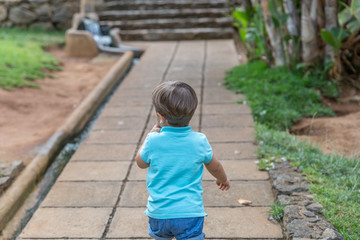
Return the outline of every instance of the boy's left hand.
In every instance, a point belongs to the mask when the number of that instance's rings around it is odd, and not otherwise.
[[[225,191],[229,190],[230,186],[230,184],[228,180],[225,182],[221,182],[217,180],[216,183],[219,187],[220,190]]]

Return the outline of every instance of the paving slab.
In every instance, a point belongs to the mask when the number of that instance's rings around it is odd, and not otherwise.
[[[251,114],[251,110],[248,105],[235,103],[231,103],[229,104],[204,104],[202,107],[202,113],[205,115],[210,115],[219,114],[230,115],[231,118],[231,115],[244,114]]]
[[[271,185],[268,181],[254,182],[232,181],[230,190],[226,192],[219,190],[218,187],[214,181],[205,181],[202,183],[204,191],[203,197],[204,199],[204,205],[207,207],[243,207],[238,202],[239,198],[250,200],[253,202],[252,206],[270,206],[273,202],[274,197],[271,189]],[[128,182],[121,198],[119,205],[121,207],[146,207],[148,196],[145,180],[140,182]]]
[[[222,161],[227,160],[235,160],[252,159],[256,158],[257,146],[252,143],[214,143],[210,146],[212,146],[213,152],[216,157],[220,160]]]
[[[270,175],[265,171],[260,171],[257,169],[257,165],[254,160],[244,160],[240,161],[236,160],[230,160],[226,161],[221,161],[229,179],[233,181],[237,180],[258,181],[268,180]],[[129,181],[139,181],[137,180],[145,181],[146,179],[147,169],[141,169],[135,166],[131,170],[129,177]],[[203,180],[214,180],[214,177],[204,168]]]
[[[260,171],[257,169],[257,165],[254,160],[248,160],[240,161],[234,160],[230,160],[228,161],[222,161],[222,164],[225,170],[230,181],[240,180],[255,181],[264,180],[268,180],[269,178],[268,172],[264,171]],[[214,180],[214,178],[205,168],[204,171],[203,180]]]
[[[254,207],[232,208],[208,208],[204,208],[208,215],[205,219],[204,228],[204,232],[207,238],[249,239],[283,239],[282,231],[280,225],[272,222],[268,220],[269,214],[266,212],[270,209],[266,207]]]
[[[136,239],[141,238],[145,238],[149,237],[148,232],[148,216],[143,212],[147,209],[145,207],[139,208],[124,208],[120,207],[122,208],[117,208],[116,212],[112,221],[109,231],[107,235],[108,238],[134,238]]]
[[[112,207],[115,205],[122,183],[120,182],[57,182],[52,188],[46,197],[43,203],[42,202],[42,207]]]
[[[101,114],[101,116],[106,117],[120,117],[124,116],[133,117],[142,117],[146,116],[150,109],[150,107],[144,106],[107,106],[103,111]]]
[[[254,123],[253,119],[251,115],[225,115],[221,114],[223,115],[203,115],[202,120],[202,128],[221,127],[235,128],[244,127],[253,127]]]
[[[141,96],[142,97],[136,96],[119,96],[111,99],[108,104],[112,106],[142,106],[146,107],[151,105],[151,95],[147,97]]]
[[[209,87],[205,88],[203,98],[204,104],[222,104],[227,103],[231,104],[235,103],[239,100],[244,98],[245,97],[241,94],[235,94],[226,89],[225,90],[223,86],[220,86],[216,87]]]
[[[131,130],[142,129],[144,126],[146,121],[146,117],[128,117],[124,116],[126,117],[101,117],[96,123],[93,128],[93,130],[119,130],[126,129]]]
[[[95,238],[100,239],[108,220],[110,214],[113,208],[39,208],[29,222],[21,234],[19,238],[32,238],[36,239],[45,238]]]
[[[130,161],[112,162],[72,162],[70,161],[65,168],[59,177],[57,181],[120,181],[124,180],[130,164]]]
[[[84,143],[87,144],[119,144],[137,144],[141,135],[142,131],[142,129],[137,129],[135,130],[106,130],[94,131],[90,133],[88,139],[86,139]]]
[[[114,144],[98,145],[92,144],[86,145],[88,144],[81,144],[75,153],[72,157],[70,161],[105,161],[112,160],[116,161],[120,160],[131,161],[135,153],[137,146],[136,144],[123,144],[125,145]]]
[[[236,129],[237,128],[204,128],[206,127],[202,128],[202,132],[206,135],[210,143],[219,143],[224,142],[222,143],[231,142],[254,142],[255,139],[254,128],[250,127],[240,127]]]

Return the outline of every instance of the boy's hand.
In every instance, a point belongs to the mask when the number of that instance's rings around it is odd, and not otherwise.
[[[156,123],[150,131],[151,132],[160,132],[161,130],[161,125],[160,127],[158,123]]]
[[[225,191],[229,190],[230,186],[230,184],[228,180],[225,182],[221,182],[218,180],[216,180],[216,184],[218,185],[220,190]]]

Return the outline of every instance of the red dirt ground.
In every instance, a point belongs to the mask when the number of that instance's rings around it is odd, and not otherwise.
[[[64,51],[58,47],[50,47],[49,52],[59,59],[63,70],[58,72],[51,72],[56,78],[47,78],[35,81],[41,88],[24,88],[7,91],[0,88],[0,161],[5,162],[10,162],[16,160],[21,160],[27,165],[35,155],[40,146],[45,143],[48,139],[73,111],[79,104],[106,74],[115,62],[116,58],[106,58],[102,61],[93,61],[88,58],[71,58],[66,56]]]
[[[304,118],[294,125],[290,132],[297,134],[299,139],[304,140],[308,142],[319,146],[324,153],[331,154],[338,153],[349,157],[354,156],[360,157],[360,94],[353,89],[347,89],[343,88],[340,98],[337,102],[326,99],[322,100],[326,105],[333,109],[337,116],[333,118],[328,117],[324,118]]]

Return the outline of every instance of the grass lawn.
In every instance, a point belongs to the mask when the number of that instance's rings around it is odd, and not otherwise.
[[[4,28],[0,28],[0,51],[1,55],[0,62],[0,87],[7,90],[11,90],[15,87],[22,87],[26,86],[35,87],[39,87],[30,80],[42,78],[46,76],[43,70],[45,69],[56,70],[61,70],[58,66],[58,62],[54,57],[43,50],[43,47],[47,45],[63,44],[65,40],[64,32],[48,32],[37,30],[23,30]]]
[[[309,190],[323,206],[326,219],[348,240],[360,239],[360,160],[347,158],[343,156],[329,155],[322,154],[319,149],[308,144],[297,140],[286,131],[294,122],[304,116],[316,116],[333,115],[332,111],[321,105],[320,100],[320,93],[335,97],[337,93],[335,85],[328,81],[319,78],[303,77],[301,73],[289,71],[283,68],[268,68],[263,62],[253,62],[231,69],[226,78],[226,86],[235,91],[245,94],[249,105],[251,106],[253,115],[256,122],[256,136],[260,146],[258,152],[259,159],[264,159],[268,161],[260,161],[264,168],[272,166],[268,163],[284,157],[289,160],[291,164],[302,169],[311,185]]]

